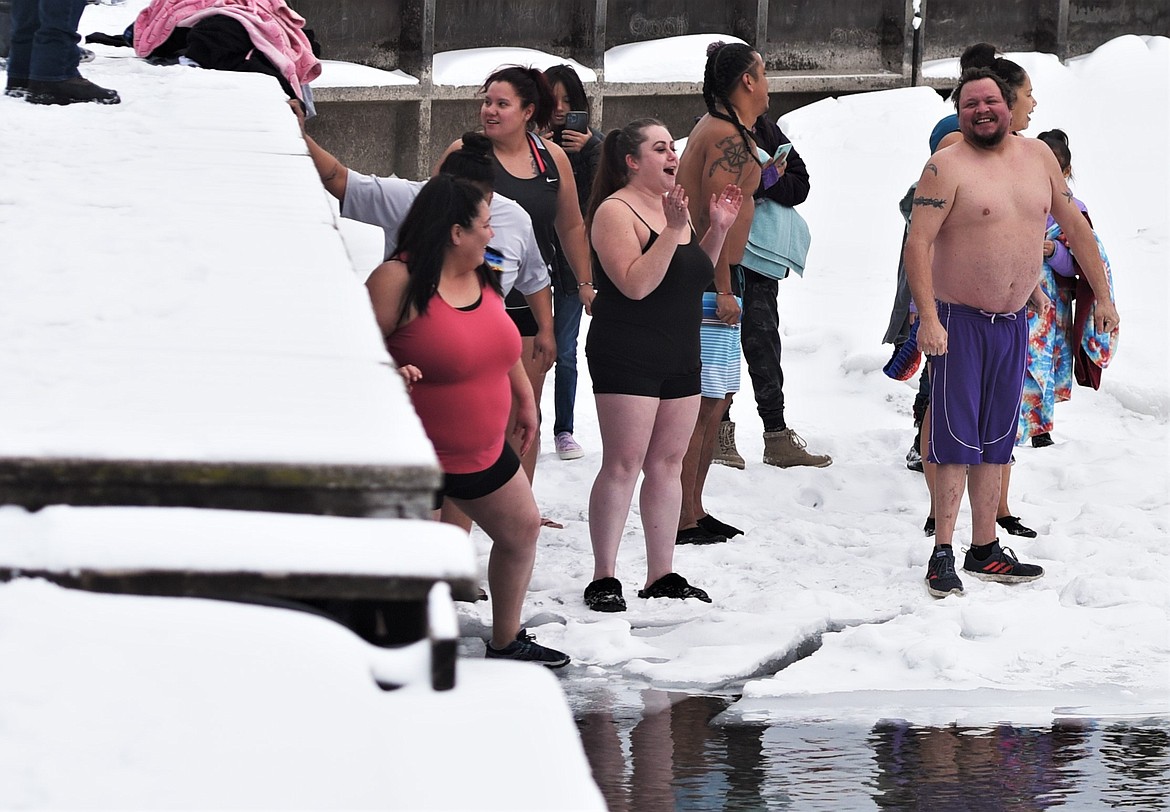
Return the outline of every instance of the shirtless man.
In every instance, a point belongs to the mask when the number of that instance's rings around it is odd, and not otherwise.
[[[716,43],[709,47],[702,94],[709,110],[692,129],[677,171],[676,182],[687,191],[691,218],[697,234],[704,234],[709,225],[709,208],[712,198],[730,184],[749,191],[758,188],[761,172],[755,143],[747,129],[768,110],[769,100],[765,67],[761,56],[743,43]],[[677,543],[720,543],[742,531],[707,514],[702,504],[702,493],[718,439],[720,421],[734,394],[723,387],[711,393],[705,385],[695,429],[683,462],[683,498]],[[715,268],[714,280],[716,317],[725,324],[738,327],[742,310],[732,287],[731,268],[742,260],[754,212],[754,204],[749,192],[745,193],[739,213],[727,234]],[[739,368],[739,337],[734,338],[734,359],[723,357],[718,360]]]
[[[1050,305],[1039,287],[1045,225],[1049,211],[1064,231],[1097,297],[1096,328],[1109,332],[1120,322],[1089,225],[1077,209],[1055,158],[1042,142],[1008,134],[1015,93],[986,69],[965,70],[955,96],[962,141],[934,154],[922,173],[913,202],[913,217],[904,253],[907,275],[920,320],[917,345],[930,358],[931,402],[936,409],[930,435],[930,459],[938,464],[936,484],[936,545],[926,573],[927,592],[936,597],[962,593],[951,545],[964,484],[966,480],[972,512],[972,539],[962,569],[982,579],[1010,583],[1035,580],[1043,575],[1042,567],[1019,562],[994,536],[1002,466],[1008,463],[1013,450],[1026,361],[1027,327],[1024,306],[1030,299],[1041,310]]]

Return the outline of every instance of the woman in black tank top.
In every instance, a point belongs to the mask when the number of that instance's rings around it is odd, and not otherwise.
[[[595,559],[593,582],[585,589],[585,604],[598,611],[620,611],[626,607],[615,573],[616,558],[638,475],[644,473],[640,506],[647,551],[647,578],[638,597],[710,598],[671,569],[681,501],[681,465],[697,417],[700,389],[699,329],[702,316],[702,293],[714,277],[714,263],[743,200],[739,187],[730,186],[710,204],[711,227],[701,240],[690,226],[685,189],[674,184],[678,161],[671,135],[660,122],[644,118],[606,136],[590,209],[597,292],[586,347],[603,443],[603,461],[590,496],[590,533]]]
[[[495,191],[519,203],[532,219],[535,236],[545,262],[551,264],[555,256],[554,232],[579,283],[579,296],[588,311],[593,297],[588,248],[571,165],[561,147],[544,141],[531,131],[546,126],[554,104],[551,89],[539,69],[510,66],[491,73],[481,89],[484,97],[479,116],[484,134],[492,143],[496,168]],[[557,357],[549,290],[547,310],[527,312],[523,297],[510,296],[505,304],[521,332],[524,347],[522,359],[538,405],[541,399],[545,375]],[[520,458],[531,482],[534,473],[540,442],[536,442]],[[448,148],[446,155],[462,145],[458,140]],[[546,525],[561,526],[546,519]]]

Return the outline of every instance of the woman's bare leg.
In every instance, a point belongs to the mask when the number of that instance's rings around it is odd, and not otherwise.
[[[488,580],[493,614],[492,647],[503,648],[514,640],[520,628],[520,616],[531,576],[540,526],[540,516],[532,494],[531,487],[522,471],[518,470],[506,484],[489,495],[473,500],[449,499],[484,530],[492,541],[488,570]]]
[[[660,401],[642,466],[644,477],[639,496],[639,503],[647,551],[647,587],[663,576],[673,571],[673,559],[682,495],[681,473],[683,460],[697,419],[700,397],[696,396]]]
[[[602,463],[591,491],[589,503],[589,527],[594,556],[594,580],[614,576],[618,549],[628,515],[636,482],[641,470],[654,428],[659,402],[656,398],[611,394],[595,395],[597,415],[602,441]]]

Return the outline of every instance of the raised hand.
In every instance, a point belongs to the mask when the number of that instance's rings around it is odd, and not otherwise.
[[[671,191],[662,197],[664,213],[666,217],[666,229],[685,229],[689,223],[688,200],[685,190],[682,186],[676,184]]]
[[[721,192],[712,196],[709,206],[709,213],[710,227],[726,231],[735,221],[742,207],[743,195],[741,188],[733,184],[728,184]]]

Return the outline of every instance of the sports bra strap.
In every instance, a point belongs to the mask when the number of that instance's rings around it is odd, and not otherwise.
[[[538,169],[540,175],[546,174],[547,166],[545,161],[540,153],[546,150],[544,146],[533,132],[527,131],[526,133],[533,159]]]

